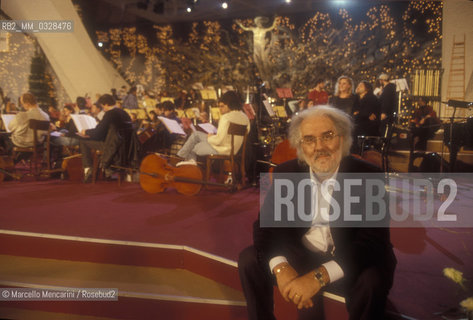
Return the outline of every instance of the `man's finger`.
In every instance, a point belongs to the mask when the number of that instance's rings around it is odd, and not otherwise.
[[[298,306],[299,309],[305,308],[307,309],[313,307],[313,303],[311,299],[306,299],[308,300],[301,301]]]
[[[281,293],[284,299],[288,302],[290,301],[289,294],[289,287],[287,285],[282,289]]]

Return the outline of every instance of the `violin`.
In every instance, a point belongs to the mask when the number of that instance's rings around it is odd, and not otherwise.
[[[185,165],[177,167],[174,167],[167,163],[165,159],[156,154],[150,154],[143,159],[140,166],[140,184],[143,190],[149,193],[159,193],[164,191],[169,187],[175,188],[179,193],[190,196],[199,193],[204,183],[202,170],[198,166],[192,165]]]

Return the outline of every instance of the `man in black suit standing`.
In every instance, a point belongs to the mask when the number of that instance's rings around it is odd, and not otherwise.
[[[83,130],[78,134],[84,139],[80,139],[80,148],[82,156],[82,162],[84,170],[84,182],[87,183],[91,181],[92,175],[93,158],[91,152],[92,149],[104,151],[106,147],[112,147],[121,142],[115,139],[112,140],[109,146],[106,145],[106,139],[108,136],[109,130],[113,127],[117,133],[115,136],[118,137],[118,132],[125,136],[125,133],[129,135],[133,129],[131,119],[127,112],[117,107],[115,99],[109,94],[103,94],[97,102],[103,109],[105,113],[102,119],[94,129]],[[106,167],[106,177],[110,177],[111,171]],[[105,162],[103,158],[101,162]]]
[[[241,282],[246,297],[249,319],[275,319],[273,312],[273,285],[277,286],[283,298],[295,304],[299,310],[299,319],[324,319],[321,291],[326,287],[334,289],[345,296],[347,309],[351,320],[370,319],[375,320],[384,319],[387,296],[392,285],[396,259],[393,252],[386,220],[372,228],[362,224],[350,227],[337,227],[331,222],[320,220],[324,214],[333,210],[332,201],[339,196],[332,190],[324,194],[322,190],[324,183],[333,180],[341,180],[345,173],[380,173],[379,169],[365,162],[349,156],[353,126],[350,116],[340,110],[327,106],[320,106],[302,112],[292,118],[289,134],[291,145],[297,149],[298,158],[282,164],[275,169],[274,182],[261,208],[259,218],[254,225],[254,245],[244,250],[240,255],[238,264]],[[278,173],[285,174],[286,181],[298,182],[309,181],[311,189],[294,187],[294,199],[304,193],[304,203],[298,201],[278,211],[275,204],[290,193],[276,194]],[[302,207],[312,212],[310,219],[295,219],[294,224],[278,224],[278,217],[298,216]],[[353,206],[351,212],[364,215],[366,211],[364,206]]]
[[[397,102],[396,84],[389,82],[389,74],[383,73],[378,76],[378,80],[381,84],[381,92],[379,96],[379,101],[381,105],[381,113],[380,118],[381,122],[380,127],[380,135],[386,137],[387,133],[387,129],[389,129],[395,120],[395,113],[397,110]]]

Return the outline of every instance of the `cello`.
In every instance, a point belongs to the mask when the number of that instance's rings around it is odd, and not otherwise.
[[[150,154],[144,158],[140,166],[140,184],[143,190],[149,193],[159,193],[164,191],[169,187],[175,188],[179,193],[190,196],[199,193],[204,183],[203,178],[203,174],[200,168],[194,165],[186,165],[175,167],[169,165],[165,159],[156,154]]]
[[[289,140],[285,139],[276,146],[273,153],[270,161],[272,165],[278,165],[284,162],[297,158],[297,150],[291,146]],[[271,173],[273,168],[270,168]]]
[[[21,176],[14,173],[15,166],[14,165],[13,159],[9,156],[0,156],[0,182],[4,181],[4,179],[8,176],[16,180],[20,180]]]

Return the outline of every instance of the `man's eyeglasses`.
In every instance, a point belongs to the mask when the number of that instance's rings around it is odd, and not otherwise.
[[[340,135],[338,135],[331,131],[330,131],[323,133],[320,137],[310,136],[312,135],[305,136],[300,140],[301,144],[303,144],[309,146],[314,146],[316,145],[318,139],[322,144],[327,144],[333,141],[333,140]]]

